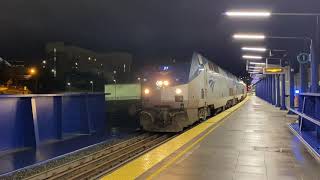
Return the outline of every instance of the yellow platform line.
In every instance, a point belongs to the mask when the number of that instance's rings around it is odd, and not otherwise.
[[[167,142],[154,149],[143,155],[126,164],[120,168],[106,175],[101,178],[103,180],[110,180],[117,179],[115,180],[126,179],[136,179],[144,173],[149,170],[153,167],[172,154],[205,131],[212,127],[236,110],[241,107],[244,103],[248,101],[249,97],[238,104],[231,108],[211,118],[204,123],[202,123]],[[174,158],[166,164],[161,167],[150,176],[150,178],[154,177],[167,167],[169,166],[176,160],[189,150],[196,144],[205,138],[205,136],[209,135],[215,128],[213,128],[179,154],[176,158]]]

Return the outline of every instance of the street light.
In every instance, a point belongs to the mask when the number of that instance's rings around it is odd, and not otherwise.
[[[90,81],[91,86],[91,90],[93,93],[93,83],[94,85],[93,81]]]
[[[32,77],[33,75],[34,83],[34,87],[35,85],[34,89],[37,94],[38,90],[38,77],[36,76],[37,72],[37,69],[34,67],[31,68],[27,71],[29,71],[29,75]]]
[[[35,75],[37,72],[36,68],[30,68],[29,71],[30,76],[31,75]]]
[[[68,81],[67,84],[66,83],[68,91],[70,91],[71,85],[70,81],[69,83]]]
[[[233,37],[234,39],[238,39],[242,40],[240,39],[251,40],[262,40],[266,38],[265,35],[261,34],[242,34],[238,33],[240,34],[234,34]]]
[[[265,11],[228,11],[224,13],[226,14],[224,15],[226,15],[230,17],[260,17],[264,18],[269,17],[271,16],[271,12]]]
[[[115,84],[114,88],[115,90],[115,101],[117,97],[117,91],[116,84],[117,86],[116,82],[117,82],[115,78],[113,81]]]
[[[267,49],[263,47],[242,47],[241,49],[244,51],[248,51],[259,52],[265,52]]]
[[[260,56],[248,55],[245,55],[241,56],[245,59],[261,59],[264,57]]]

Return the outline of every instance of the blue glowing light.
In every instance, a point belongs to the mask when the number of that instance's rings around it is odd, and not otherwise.
[[[160,70],[163,71],[169,71],[169,66],[160,66]]]
[[[295,89],[295,94],[299,94],[300,92],[301,91],[297,89],[296,91]]]

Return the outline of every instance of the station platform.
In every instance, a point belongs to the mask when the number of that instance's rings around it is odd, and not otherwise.
[[[177,137],[134,160],[109,174],[105,175],[102,179],[162,179],[166,180],[181,179],[189,179],[246,180],[296,180],[300,179],[307,180],[320,180],[320,165],[307,150],[297,137],[292,134],[287,125],[297,120],[294,118],[286,116],[287,112],[279,110],[273,106],[255,96],[251,96],[234,107],[227,110],[219,114]]]

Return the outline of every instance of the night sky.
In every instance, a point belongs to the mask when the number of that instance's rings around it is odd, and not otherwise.
[[[274,17],[263,20],[248,20],[230,19],[221,14],[228,9],[251,8],[267,9],[273,12],[320,12],[320,0],[267,0],[263,1],[253,0],[172,0],[169,1],[147,0],[42,0],[0,0],[0,56],[7,59],[22,58],[26,60],[43,57],[45,42],[60,41],[101,52],[106,52],[118,50],[133,53],[136,62],[151,61],[153,57],[173,57],[179,59],[190,60],[192,51],[197,51],[233,73],[238,74],[245,71],[245,62],[241,57],[240,48],[242,44],[231,39],[231,35],[236,32],[262,32],[268,35],[283,36],[312,36],[314,27],[314,19],[297,17]],[[302,42],[294,41],[281,41],[270,40],[252,45],[262,45],[272,48],[285,49],[289,50],[289,58],[292,58],[305,47]]]

